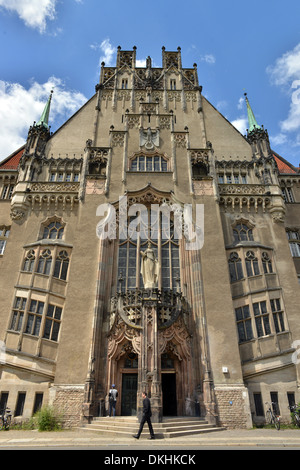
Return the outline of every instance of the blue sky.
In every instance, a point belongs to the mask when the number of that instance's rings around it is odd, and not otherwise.
[[[246,91],[258,122],[268,129],[272,148],[295,165],[300,165],[300,0],[253,0],[246,2],[239,0],[188,0],[184,1],[166,0],[143,2],[129,0],[105,2],[97,0],[0,0],[0,161],[24,143],[29,126],[39,118],[50,91],[54,86],[54,92],[50,118],[51,130],[54,131],[94,94],[95,86],[99,78],[100,63],[103,59],[107,65],[115,65],[117,46],[127,51],[137,46],[137,59],[142,62],[149,54],[155,66],[161,67],[161,49],[164,45],[168,51],[181,47],[183,67],[192,67],[196,61],[204,96],[231,122],[245,135],[247,125],[244,92]]]

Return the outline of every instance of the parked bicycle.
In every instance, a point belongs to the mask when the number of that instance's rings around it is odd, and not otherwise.
[[[269,424],[273,424],[278,431],[280,428],[280,416],[273,411],[276,410],[277,406],[277,404],[273,402],[269,403],[271,404],[267,403],[265,404],[269,406],[268,410],[267,408],[266,417],[266,422]]]
[[[7,430],[9,429],[11,422],[11,416],[12,416],[11,412],[9,408],[3,409],[0,415],[0,430],[4,429]]]
[[[292,417],[293,422],[299,429],[300,427],[300,415],[299,417],[300,410],[298,406],[297,405],[293,405],[288,407],[290,410]]]

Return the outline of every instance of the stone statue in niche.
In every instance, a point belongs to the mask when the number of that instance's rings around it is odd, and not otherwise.
[[[143,147],[144,145],[147,150],[152,150],[156,147],[159,147],[159,131],[158,129],[154,131],[149,127],[148,127],[146,131],[143,129],[140,130],[140,146]]]
[[[147,249],[143,252],[140,252],[142,257],[141,264],[141,273],[143,278],[144,288],[147,289],[153,289],[157,287],[158,276],[159,270],[159,265],[158,261],[155,256],[155,253],[151,247],[151,243],[149,240]]]

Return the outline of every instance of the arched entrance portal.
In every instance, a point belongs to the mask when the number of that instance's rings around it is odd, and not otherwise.
[[[161,312],[164,296],[160,291],[159,299],[148,293],[143,303],[138,295],[135,300],[140,304],[134,308],[133,303],[134,299],[130,298],[131,305],[129,310],[123,308],[126,303],[125,294],[116,299],[116,309],[112,315],[111,329],[108,339],[107,393],[112,383],[116,384],[119,393],[119,397],[116,410],[118,415],[138,415],[141,411],[141,392],[146,390],[151,398],[152,405],[153,421],[160,421],[162,416],[193,415],[195,411],[190,408],[191,398],[193,394],[193,387],[190,348],[190,336],[185,323],[181,309],[172,311],[170,309],[166,322],[166,307]],[[178,301],[179,295],[172,299]],[[170,303],[170,297],[168,293],[168,300]],[[161,318],[165,319],[163,324]]]

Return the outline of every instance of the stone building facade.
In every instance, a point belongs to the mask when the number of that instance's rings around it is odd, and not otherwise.
[[[118,48],[116,67],[102,67],[95,93],[87,103],[53,134],[49,128],[50,96],[41,119],[30,127],[26,144],[0,163],[0,271],[1,407],[8,405],[18,417],[28,418],[43,404],[51,404],[63,411],[67,423],[71,426],[107,413],[108,391],[113,382],[118,390],[117,415],[132,415],[141,413],[141,392],[147,389],[152,399],[153,421],[160,422],[164,416],[204,416],[211,422],[231,427],[248,427],[265,420],[265,402],[277,402],[282,418],[289,419],[288,404],[299,401],[299,370],[297,347],[300,336],[299,308],[300,302],[300,171],[271,149],[267,131],[257,124],[247,97],[249,128],[246,136],[241,135],[204,96],[198,80],[197,66],[183,69],[180,48],[175,51],[162,50],[162,68],[153,67],[149,56],[144,67],[136,67],[136,47],[129,52]]]

